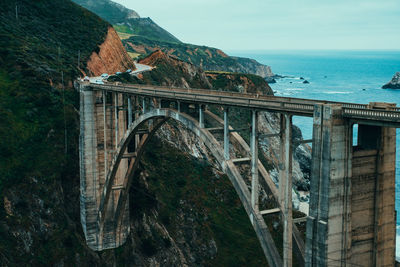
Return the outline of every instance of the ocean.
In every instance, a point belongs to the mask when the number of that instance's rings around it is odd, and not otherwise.
[[[291,77],[277,80],[276,84],[269,84],[277,96],[283,96],[359,103],[380,102],[396,103],[400,107],[400,90],[381,89],[382,85],[390,81],[395,72],[400,71],[400,51],[256,51],[252,52],[246,51],[231,51],[229,55],[253,58],[263,64],[271,66],[273,73]],[[400,141],[400,129],[397,129],[396,147],[397,151],[396,158],[396,196],[397,224],[397,242],[396,257],[400,259]],[[304,139],[310,139],[312,135],[312,118],[294,117],[293,121],[302,130]],[[307,80],[310,84],[304,84],[301,78]]]

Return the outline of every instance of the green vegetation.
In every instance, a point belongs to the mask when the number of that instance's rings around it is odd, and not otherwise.
[[[130,18],[119,24],[114,24],[114,28],[119,31],[137,36],[142,36],[152,40],[157,40],[174,43],[181,43],[178,39],[168,32],[159,26],[150,18]]]
[[[61,83],[62,71],[65,85],[71,84],[72,80],[80,74],[77,68],[78,60],[78,51],[80,51],[80,68],[85,69],[85,63],[91,54],[104,39],[109,25],[87,11],[68,1],[26,1],[9,1],[1,3],[0,30],[0,135],[0,185],[15,184],[21,181],[27,176],[44,177],[54,177],[60,175],[60,166],[71,164],[67,160],[76,161],[75,154],[64,155],[64,127],[63,98],[65,98],[65,117],[69,131],[68,140],[73,144],[77,136],[76,125],[76,116],[73,105],[77,105],[77,94],[68,86],[64,94]],[[15,16],[15,6],[17,2],[19,12],[17,20]],[[75,148],[69,152],[76,152]]]
[[[98,0],[94,1],[90,0],[72,0],[75,2],[93,12],[112,24],[117,32],[138,36],[136,35],[143,36],[150,39],[159,40],[176,43],[180,43],[180,41],[166,30],[157,25],[154,21],[149,18],[140,18],[136,12],[112,1],[108,0]]]
[[[75,257],[75,252],[80,249],[81,238],[60,204],[63,195],[60,191],[60,184],[71,184],[78,179],[78,150],[79,120],[77,112],[79,108],[78,94],[72,87],[72,80],[82,73],[78,69],[78,52],[80,57],[79,68],[85,70],[85,62],[104,40],[110,25],[88,11],[69,1],[61,0],[45,0],[39,1],[21,0],[0,1],[0,197],[0,220],[3,224],[0,228],[0,263],[7,257],[13,265],[42,265],[54,264],[64,257],[71,259],[71,266]],[[11,234],[11,230],[20,233],[30,233],[32,242],[29,253],[22,254],[21,239]],[[4,196],[14,198],[13,214],[6,214],[4,207]],[[47,233],[39,234],[33,229],[39,229],[37,223],[40,219],[46,225]],[[37,198],[44,202],[43,206],[37,206]],[[45,213],[46,208],[55,213],[50,215]],[[67,147],[64,145],[66,132]],[[18,13],[16,17],[16,5]]]
[[[140,17],[136,12],[125,7],[119,4],[109,0],[95,0],[97,1],[89,0],[72,0],[76,3],[91,11],[112,24],[119,23],[130,17]]]

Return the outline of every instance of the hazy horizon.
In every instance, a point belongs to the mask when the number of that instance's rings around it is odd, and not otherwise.
[[[152,0],[143,2],[128,0],[114,0],[119,3],[138,12],[141,17],[150,17],[159,25],[184,42],[215,47],[227,50],[350,50],[398,50],[400,42],[400,1],[396,0],[375,1],[371,0],[354,0],[351,5],[346,0],[327,1],[307,0],[300,2],[293,0],[274,1],[270,0],[250,0],[245,2],[236,0],[211,0],[195,1],[171,0],[166,3],[159,0]]]

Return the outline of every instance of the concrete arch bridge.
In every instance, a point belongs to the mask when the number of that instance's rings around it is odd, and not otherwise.
[[[158,129],[168,120],[176,120],[195,133],[200,141],[204,143],[232,183],[249,217],[270,266],[292,266],[292,256],[297,254],[299,261],[308,266],[350,266],[355,263],[364,266],[393,266],[395,261],[396,218],[395,213],[395,178],[396,128],[400,128],[400,110],[395,104],[381,103],[357,104],[223,92],[217,91],[173,88],[137,85],[101,85],[82,82],[77,84],[80,91],[81,134],[80,138],[81,220],[87,244],[95,251],[118,247],[124,243],[129,233],[129,188],[146,144]],[[312,142],[312,169],[309,216],[303,219],[307,222],[306,238],[304,242],[292,216],[292,152],[293,148],[291,126],[293,116],[313,117],[313,138],[302,142]],[[281,128],[269,136],[276,136],[280,138],[279,188],[274,183],[258,157],[258,114],[263,111],[279,113]],[[229,110],[233,107],[251,110],[250,146],[229,124]],[[271,213],[279,213],[283,227],[283,255],[279,254],[265,221]],[[262,210],[259,205],[260,187],[273,195],[277,206],[272,209]],[[224,114],[223,120],[207,110],[207,105],[223,106]],[[238,168],[238,164],[248,164],[251,170],[251,177],[243,177]],[[230,149],[232,143],[242,148],[244,156],[236,159]],[[358,144],[353,144],[353,124],[358,124]],[[196,119],[187,113],[189,104],[197,109]],[[216,131],[223,134],[223,142],[219,142],[215,136]],[[217,127],[205,127],[207,121],[212,121]]]

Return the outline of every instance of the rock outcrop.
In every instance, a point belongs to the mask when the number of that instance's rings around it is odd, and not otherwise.
[[[90,72],[89,74],[94,76],[98,76],[104,73],[110,73],[123,72],[129,69],[133,70],[136,68],[133,61],[124,48],[115,30],[111,26],[108,30],[108,33],[105,40],[99,47],[97,52],[93,52],[87,64],[87,68]]]
[[[253,59],[238,57],[233,57],[229,56],[221,50],[215,48],[184,43],[168,42],[161,40],[136,35],[122,41],[127,51],[144,55],[151,53],[157,50],[162,50],[165,54],[176,57],[180,59],[193,64],[196,66],[201,68],[206,71],[220,71],[236,73],[254,74],[270,80],[271,82],[274,75],[270,67],[262,64]]]
[[[213,89],[220,90],[218,89],[226,90],[243,93],[249,93],[265,95],[273,95],[273,91],[268,84],[262,77],[255,75],[249,74],[235,73],[213,72],[207,72],[206,75],[209,80],[213,86]]]
[[[255,60],[253,59],[238,57],[232,57],[235,58],[242,67],[240,68],[246,71],[244,72],[254,74],[260,76],[264,78],[269,78],[274,77],[274,73],[272,71],[270,66],[265,65],[261,64]]]
[[[391,81],[383,86],[382,85],[382,89],[400,89],[400,72],[397,72],[393,77]]]
[[[199,70],[195,65],[185,62],[175,57],[169,56],[160,50],[157,50],[145,58],[139,61],[139,63],[155,67],[152,72],[142,73],[144,74],[138,77],[145,83],[153,83],[155,82],[160,85],[167,86],[174,86],[188,88],[199,88],[210,89],[212,87],[204,72]]]

